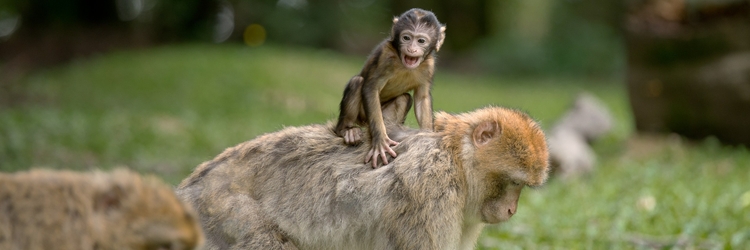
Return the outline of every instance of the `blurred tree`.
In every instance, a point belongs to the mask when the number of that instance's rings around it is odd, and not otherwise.
[[[50,47],[59,51],[36,52],[43,57],[68,58],[82,51],[102,51],[127,44],[139,46],[163,42],[173,42],[191,39],[223,41],[227,38],[235,42],[244,41],[245,29],[251,26],[262,29],[264,41],[280,44],[308,46],[365,54],[389,34],[392,17],[414,7],[431,10],[449,27],[440,65],[473,70],[482,69],[503,74],[581,74],[597,76],[611,76],[619,73],[624,68],[620,26],[622,3],[618,1],[577,0],[573,1],[523,0],[488,1],[409,0],[399,1],[349,0],[195,0],[75,0],[65,1],[43,0],[0,0],[0,5],[17,12],[22,16],[21,27],[0,50],[0,61],[7,60],[21,48]],[[42,61],[47,59],[41,58],[28,61]],[[219,29],[223,30],[220,36],[216,33]]]
[[[209,42],[213,31],[214,23],[218,10],[219,4],[219,0],[161,0],[154,3],[153,9],[148,14],[150,20],[143,20],[147,22],[140,25],[150,26],[149,29],[159,42],[170,41],[182,41],[192,39],[196,39]],[[147,1],[145,0],[118,0],[121,1]]]
[[[551,33],[547,43],[552,61],[551,70],[557,73],[564,73],[573,72],[579,74],[593,76],[609,76],[618,75],[624,67],[624,57],[625,53],[622,30],[623,4],[618,1],[578,0],[580,1],[566,1],[558,2],[551,21]]]
[[[302,45],[332,48],[340,38],[338,32],[341,27],[340,19],[341,11],[338,7],[338,1],[330,0],[317,1],[309,4],[306,0],[265,0],[259,1],[239,0],[234,2],[237,13],[241,13],[236,20],[235,38],[239,38],[246,26],[253,24],[260,24],[268,33],[268,40],[277,43]]]
[[[68,1],[44,0],[29,0],[27,1],[21,1],[19,5],[20,9],[20,13],[23,17],[23,22],[25,29],[40,28],[47,28],[50,24],[64,26],[70,26],[79,25],[83,23],[103,23],[116,22],[117,18],[115,6],[113,1],[82,0]]]
[[[713,135],[723,142],[750,145],[750,118],[747,114],[750,109],[750,1],[744,0],[633,0],[629,2],[627,29],[628,64],[628,90],[637,130],[649,132],[675,132],[691,138],[702,138]]]
[[[197,39],[207,40],[212,34],[212,25],[216,18],[218,0],[80,0],[59,1],[55,0],[0,0],[0,18],[8,13],[21,20],[15,23],[14,32],[6,36],[0,42],[0,99],[10,102],[19,98],[21,86],[13,84],[32,69],[67,61],[75,57],[84,56],[125,48],[141,47],[164,42]]]
[[[620,1],[604,1],[588,0],[566,1],[522,0],[509,0],[495,3],[489,7],[492,17],[488,19],[492,22],[490,36],[483,40],[475,50],[475,55],[492,71],[504,74],[530,74],[581,75],[610,77],[618,75],[624,67],[624,46],[622,39],[621,21],[623,6]]]

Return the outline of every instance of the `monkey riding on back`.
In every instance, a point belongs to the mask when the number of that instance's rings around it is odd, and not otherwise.
[[[416,118],[421,130],[433,130],[433,117],[431,96],[430,92],[434,74],[435,54],[444,42],[446,26],[440,23],[432,12],[414,8],[393,19],[393,24],[390,36],[376,47],[369,56],[363,68],[359,74],[350,79],[345,89],[343,98],[340,104],[340,115],[334,132],[343,138],[346,144],[355,145],[362,142],[360,125],[367,124],[370,136],[371,148],[365,158],[365,164],[371,161],[374,168],[378,166],[378,157],[384,164],[388,164],[387,155],[398,156],[391,148],[399,143],[389,138],[386,132],[381,106],[387,104],[402,95],[410,96],[408,92],[413,91]]]

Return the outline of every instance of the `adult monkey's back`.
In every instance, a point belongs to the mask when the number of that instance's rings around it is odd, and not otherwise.
[[[548,169],[548,154],[544,136],[537,124],[524,113],[504,108],[491,107],[459,115],[436,113],[435,132],[404,133],[403,143],[394,148],[400,156],[383,168],[373,169],[360,162],[369,149],[368,143],[358,147],[346,146],[333,131],[333,124],[285,128],[281,131],[264,135],[226,150],[213,160],[202,164],[178,187],[178,195],[194,205],[200,216],[207,238],[206,247],[210,249],[244,248],[251,249],[472,249],[485,223],[498,223],[509,219],[516,211],[517,202],[523,186],[539,186],[546,180]]]

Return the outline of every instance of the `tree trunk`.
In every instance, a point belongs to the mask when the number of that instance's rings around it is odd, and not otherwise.
[[[651,0],[632,5],[626,24],[626,34],[628,54],[628,90],[637,130],[644,132],[674,132],[690,138],[700,139],[709,136],[714,136],[724,143],[750,145],[750,1],[723,1],[716,5],[711,1],[689,7],[681,0]]]

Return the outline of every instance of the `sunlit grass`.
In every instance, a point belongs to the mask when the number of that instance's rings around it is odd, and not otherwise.
[[[197,166],[228,147],[282,127],[324,122],[336,118],[338,104],[346,81],[360,69],[365,56],[344,56],[329,51],[267,46],[255,48],[239,46],[184,45],[131,52],[120,52],[78,61],[60,67],[36,72],[21,82],[31,101],[16,106],[0,108],[0,171],[13,171],[36,167],[76,169],[109,168],[124,165],[144,173],[156,173],[175,185]],[[562,114],[579,91],[590,91],[607,103],[617,122],[614,131],[594,145],[599,157],[598,169],[588,177],[566,182],[553,179],[544,187],[523,192],[518,213],[509,223],[488,227],[478,245],[485,249],[620,249],[643,248],[741,248],[750,242],[750,153],[746,149],[725,147],[712,140],[690,144],[675,138],[648,138],[630,139],[633,129],[625,92],[621,82],[589,79],[517,79],[494,76],[456,74],[438,68],[433,92],[435,110],[462,112],[489,105],[509,106],[527,111],[547,128]],[[408,123],[416,124],[411,113]]]

